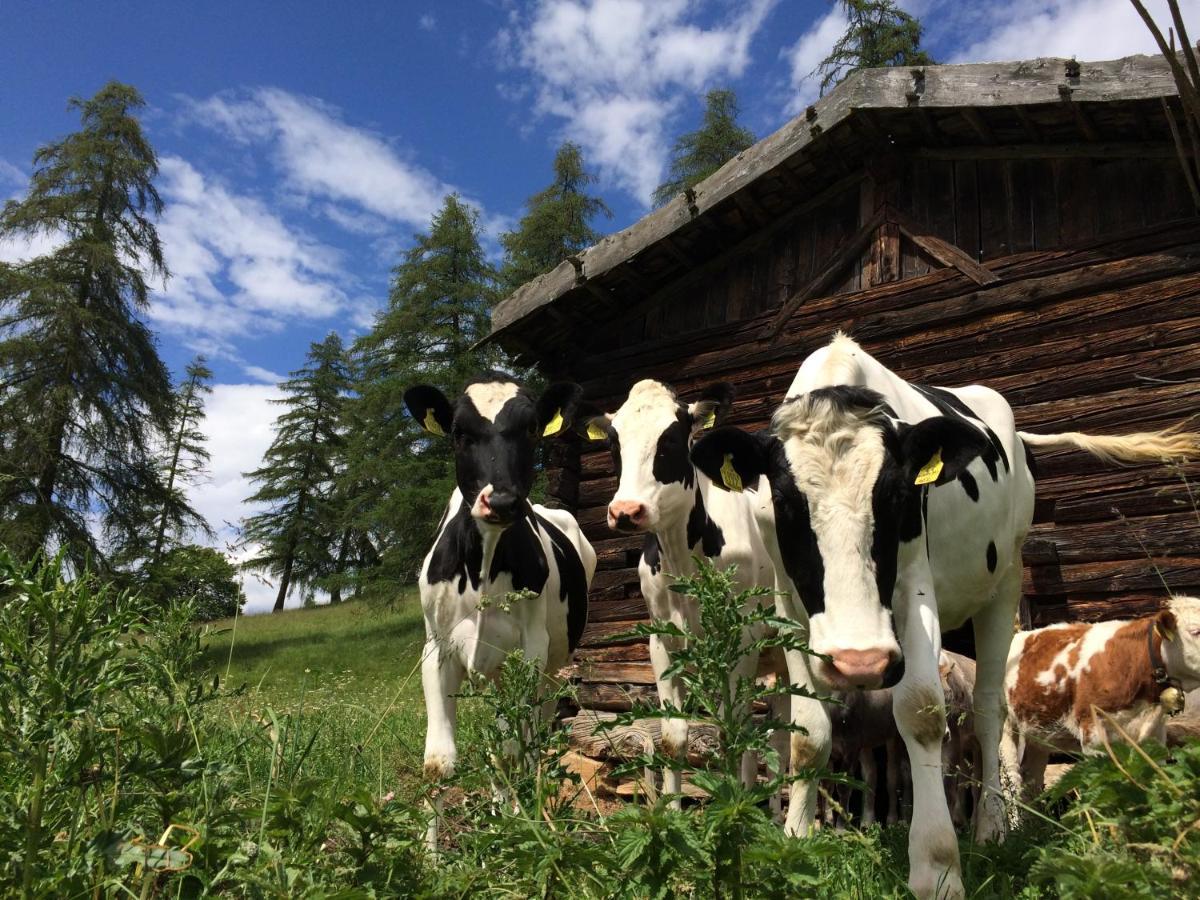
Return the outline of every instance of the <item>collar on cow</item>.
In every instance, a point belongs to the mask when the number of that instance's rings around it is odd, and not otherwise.
[[[1161,689],[1158,701],[1168,716],[1175,716],[1182,712],[1184,707],[1184,694],[1182,690],[1182,683],[1179,679],[1170,677],[1161,655],[1161,642],[1164,636],[1159,632],[1158,621],[1153,621],[1147,631],[1147,647],[1154,681]]]

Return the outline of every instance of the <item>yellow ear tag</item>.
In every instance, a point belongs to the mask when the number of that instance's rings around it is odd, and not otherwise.
[[[944,467],[940,447],[925,466],[920,469],[914,481],[914,485],[923,485],[936,482]]]
[[[593,421],[588,424],[586,432],[588,439],[594,441],[601,441],[606,439],[607,435],[605,431]]]
[[[557,410],[553,417],[543,430],[543,437],[547,437],[558,433],[562,428],[564,421],[560,410]]]
[[[743,481],[733,465],[732,458],[732,454],[725,454],[723,463],[721,467],[720,472],[724,485],[730,490],[736,492],[743,492]]]
[[[428,409],[423,422],[424,428],[435,435],[444,436],[445,432],[435,418],[434,413],[432,409]]]
[[[714,426],[716,418],[716,413],[714,409],[707,415],[701,426],[702,429],[710,429]]]

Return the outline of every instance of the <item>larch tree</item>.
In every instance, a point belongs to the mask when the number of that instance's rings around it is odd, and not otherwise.
[[[713,89],[706,94],[703,121],[697,130],[683,134],[673,143],[668,180],[658,186],[653,193],[654,205],[660,206],[670,201],[672,197],[694,186],[716,171],[730,159],[754,144],[756,139],[753,133],[739,124],[737,120],[739,109],[736,93],[728,89]]]
[[[212,392],[211,382],[213,375],[203,356],[198,356],[186,367],[184,380],[175,388],[167,437],[162,454],[162,498],[152,509],[152,533],[146,558],[152,569],[159,564],[173,541],[180,541],[192,530],[211,538],[213,533],[209,523],[187,503],[186,488],[206,476],[210,455],[206,447],[206,436],[200,428],[205,416],[204,405],[206,396]]]
[[[839,0],[848,20],[847,29],[834,45],[830,53],[819,65],[815,74],[821,75],[820,88],[821,94],[858,70],[877,67],[934,65],[934,60],[919,47],[923,30],[920,21],[900,8],[894,0]]]
[[[510,293],[534,278],[552,269],[569,256],[595,244],[603,236],[591,226],[598,214],[611,218],[612,212],[603,200],[588,193],[588,187],[597,181],[597,177],[586,170],[581,149],[577,144],[566,142],[558,150],[553,163],[554,179],[550,185],[527,199],[525,213],[515,230],[501,235],[500,241],[505,251],[505,258],[499,277],[503,293]]]
[[[288,594],[296,586],[309,591],[331,569],[330,558],[338,536],[337,524],[328,509],[344,444],[343,414],[350,382],[345,350],[339,336],[332,332],[322,341],[311,345],[305,364],[280,385],[285,396],[273,402],[286,407],[275,422],[275,435],[261,467],[247,474],[258,489],[246,502],[265,505],[264,510],[249,517],[243,525],[243,541],[258,548],[256,554],[242,565],[244,569],[264,571],[279,580],[274,610],[282,610]]]
[[[477,213],[452,194],[433,218],[428,234],[419,234],[395,270],[386,308],[379,314],[371,331],[354,346],[357,399],[352,404],[347,464],[342,476],[346,521],[352,526],[354,558],[358,561],[357,588],[370,596],[394,598],[405,585],[411,585],[454,484],[453,461],[447,441],[434,441],[407,416],[400,399],[405,389],[417,383],[431,383],[453,397],[472,375],[495,362],[487,351],[472,351],[472,346],[487,333],[489,311],[496,297],[495,274],[480,245]]]
[[[152,334],[142,318],[148,306],[148,280],[166,278],[167,272],[154,220],[163,207],[154,185],[158,162],[135,114],[145,103],[134,87],[110,81],[93,98],[69,101],[81,118],[81,129],[36,151],[29,193],[22,199],[8,202],[0,213],[0,238],[49,237],[57,248],[24,262],[0,265],[0,475],[0,541],[22,556],[62,547],[76,564],[104,559],[96,533],[102,528],[113,546],[128,539],[126,510],[141,509],[163,489],[154,449],[169,425],[172,406],[171,383]]]

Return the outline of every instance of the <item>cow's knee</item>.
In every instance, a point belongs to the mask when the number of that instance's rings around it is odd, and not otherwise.
[[[940,747],[946,734],[947,721],[944,703],[944,695],[939,686],[921,683],[898,688],[895,695],[894,710],[897,726],[902,736],[931,751]]]

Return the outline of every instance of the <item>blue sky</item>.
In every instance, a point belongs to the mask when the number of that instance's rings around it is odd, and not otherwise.
[[[36,147],[78,126],[64,106],[69,95],[91,95],[110,77],[136,85],[149,103],[143,121],[162,163],[159,185],[167,206],[160,228],[173,278],[156,292],[150,315],[166,361],[177,373],[194,353],[206,352],[217,375],[208,426],[213,454],[212,478],[195,492],[196,503],[230,540],[248,488],[240,473],[255,466],[269,440],[275,380],[301,363],[309,342],[335,328],[349,340],[364,330],[386,296],[389,271],[448,191],[457,190],[477,207],[493,255],[498,234],[520,217],[523,199],[546,184],[555,147],[564,139],[578,140],[615,217],[600,228],[618,230],[646,213],[649,193],[662,178],[672,138],[696,123],[704,90],[724,84],[739,92],[744,122],[761,138],[782,125],[816,96],[810,72],[845,25],[827,0],[444,0],[440,2],[77,2],[6,0],[0,40],[0,199],[21,194]],[[1153,48],[1127,0],[1015,0],[1007,4],[974,4],[948,0],[903,0],[927,27],[926,46],[941,61],[979,61],[1061,55],[1104,60]],[[46,245],[0,245],[0,259],[18,259]],[[250,586],[256,606],[266,589]],[[1165,23],[1164,3],[1149,4]]]

